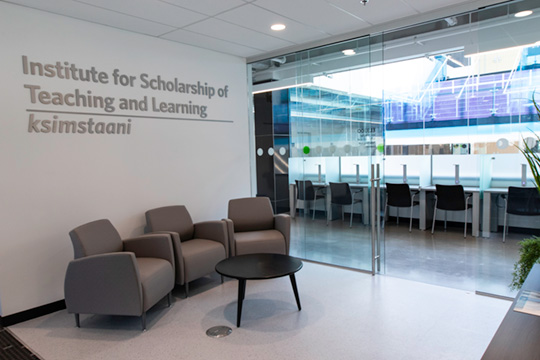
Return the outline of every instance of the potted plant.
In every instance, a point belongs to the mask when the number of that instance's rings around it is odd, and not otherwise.
[[[520,289],[531,269],[535,263],[540,263],[540,237],[535,236],[522,240],[519,244],[521,245],[520,252],[520,257],[514,266],[513,278],[510,287],[517,290]],[[520,152],[524,155],[528,163],[534,178],[534,181],[537,188],[540,192],[540,158],[539,154],[535,152],[532,145],[525,141],[523,147],[519,148]],[[540,121],[540,108],[533,95],[533,102],[539,119]],[[534,135],[540,144],[540,136],[534,132]]]

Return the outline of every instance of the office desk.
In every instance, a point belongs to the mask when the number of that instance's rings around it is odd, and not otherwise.
[[[540,292],[540,264],[535,264],[503,320],[482,357],[483,360],[493,360],[504,359],[521,360],[540,359],[540,317],[534,315],[517,312],[513,310],[516,303],[523,291],[528,290]]]
[[[480,191],[479,187],[464,187],[465,193],[472,193],[472,235],[478,238],[479,234],[480,208]],[[420,230],[427,230],[428,228],[427,220],[430,219],[432,220],[432,214],[427,214],[427,192],[436,192],[436,186],[433,185],[429,186],[423,186],[419,188],[420,192],[420,215],[419,219],[420,225]]]
[[[482,232],[482,237],[486,238],[490,238],[491,226],[491,195],[493,194],[497,195],[504,194],[508,194],[508,188],[489,188],[484,191],[483,207]],[[495,222],[495,227],[497,226],[497,222]]]

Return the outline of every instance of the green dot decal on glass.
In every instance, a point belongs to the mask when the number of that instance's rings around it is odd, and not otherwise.
[[[377,150],[381,153],[385,152],[384,151],[384,144],[378,144],[377,146]]]
[[[303,153],[305,154],[309,154],[310,152],[310,148],[309,146],[305,146],[303,149]]]

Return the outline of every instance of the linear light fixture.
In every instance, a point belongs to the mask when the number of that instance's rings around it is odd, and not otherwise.
[[[525,17],[530,15],[534,12],[530,10],[524,10],[526,11],[521,11],[515,14],[514,16],[519,18],[520,17]]]
[[[260,84],[253,85],[252,90],[252,94],[255,94],[291,88],[303,86],[309,86],[313,85],[313,76],[303,76],[299,78],[294,78],[269,82]]]
[[[271,27],[271,30],[277,31],[281,31],[285,29],[286,27],[286,25],[279,23],[275,24],[274,23]]]

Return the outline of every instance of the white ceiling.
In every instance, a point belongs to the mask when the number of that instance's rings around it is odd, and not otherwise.
[[[502,0],[372,0],[364,7],[359,0],[0,0],[7,2],[87,21],[177,42],[188,44],[250,59],[259,58],[304,45],[334,41],[347,34],[362,32],[367,33],[378,26],[394,27],[407,19],[435,16],[445,11],[451,16],[453,11],[467,11],[483,6],[500,2]],[[269,26],[277,22],[286,24],[287,28],[280,32],[272,31]]]

